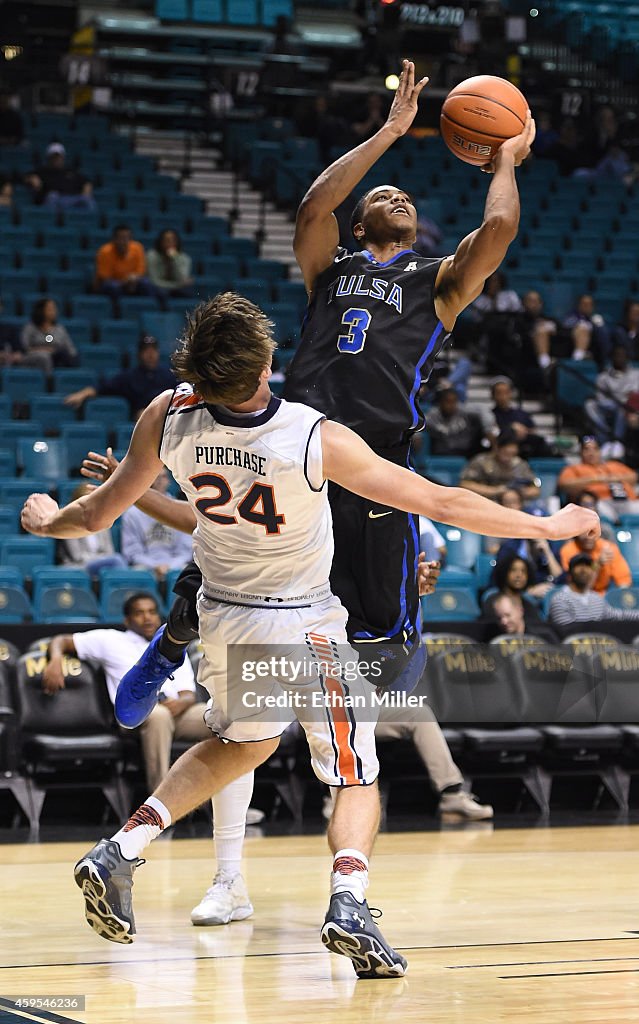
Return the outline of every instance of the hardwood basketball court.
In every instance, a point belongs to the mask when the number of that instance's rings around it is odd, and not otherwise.
[[[0,1022],[68,1020],[97,1024],[310,1024],[367,1024],[374,1021],[432,1024],[494,1024],[499,1021],[523,1024],[635,1024],[639,1005],[638,825],[594,828],[505,830],[474,828],[462,831],[381,835],[373,858],[369,905],[384,908],[383,931],[409,959],[409,974],[402,980],[357,981],[349,961],[326,953],[317,935],[326,908],[329,859],[323,837],[250,838],[246,845],[246,875],[255,909],[254,918],[218,928],[194,928],[188,914],[210,883],[212,846],[208,840],[159,841],[151,847],[147,864],[137,871],[134,892],[138,936],[133,946],[118,946],[96,937],[84,922],[82,897],[72,879],[72,865],[90,844],[0,845],[1,964],[0,997],[86,995],[86,1010],[54,1010],[54,1015],[10,1010],[0,1001]]]

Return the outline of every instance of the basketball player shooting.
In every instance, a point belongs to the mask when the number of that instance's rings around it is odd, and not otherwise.
[[[423,515],[466,529],[504,536],[558,540],[584,533],[599,536],[599,519],[592,510],[570,505],[550,517],[538,517],[502,507],[466,489],[441,487],[381,458],[356,434],[305,405],[279,400],[268,389],[273,342],[270,322],[259,308],[240,296],[226,292],[197,308],[174,364],[183,385],[156,398],[139,418],[125,459],[102,487],[60,509],[48,495],[33,494],[24,505],[21,525],[33,534],[61,538],[82,537],[106,528],[145,493],[164,463],[184,491],[197,521],[193,544],[204,582],[197,606],[204,653],[199,678],[215,698],[206,715],[213,736],[191,748],[175,763],[159,787],[111,839],[102,839],[75,866],[75,878],[83,893],[87,920],[97,933],[113,942],[130,943],[135,932],[131,885],[142,852],[162,831],[233,781],[263,763],[276,749],[282,732],[296,715],[305,729],[315,774],[337,792],[327,837],[333,856],[330,903],[320,935],[327,949],[349,957],[359,978],[396,977],[405,974],[406,959],[387,943],[367,907],[368,861],[380,819],[372,706],[344,708],[343,698],[376,692],[359,673],[347,684],[344,659],[357,660],[346,639],[346,611],[328,584],[333,552],[331,512],[324,483],[327,479],[380,507]],[[240,672],[226,672],[230,645],[248,645],[252,660],[271,665],[270,674],[253,680],[250,707],[243,701],[248,688]],[[143,717],[157,700],[157,684],[144,687],[139,682],[124,695]],[[300,685],[291,681],[290,661],[300,649],[309,653],[319,671]],[[308,698],[329,690],[343,701],[320,703],[320,710],[310,715]],[[260,698],[289,696],[286,712],[277,716]]]

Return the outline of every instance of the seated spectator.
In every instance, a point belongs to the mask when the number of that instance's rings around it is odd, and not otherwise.
[[[614,619],[639,619],[639,610],[616,609],[609,605],[601,594],[592,589],[597,572],[596,566],[590,556],[585,552],[576,554],[571,558],[568,567],[568,583],[555,594],[550,602],[549,617],[551,624],[559,629],[572,628],[576,623],[590,621],[600,621]]]
[[[582,493],[573,499],[574,503],[597,512],[598,502],[597,496],[591,491],[585,489]],[[616,543],[616,533],[614,528],[605,520],[601,520],[601,534],[602,538]]]
[[[25,181],[33,188],[35,202],[52,208],[56,210],[81,209],[92,211],[96,209],[96,205],[91,182],[82,174],[66,166],[66,148],[60,143],[54,142],[47,147],[45,165],[36,169],[26,176]]]
[[[552,363],[551,346],[558,330],[557,322],[545,314],[543,298],[537,290],[529,290],[522,296],[522,311],[516,318],[511,350],[503,353],[503,365],[511,368],[520,390],[531,394],[544,393],[547,383],[546,372]]]
[[[639,470],[639,393],[631,393],[628,398],[624,412],[624,429],[622,441],[625,450],[624,459],[625,464],[630,468],[634,470]]]
[[[123,612],[125,631],[101,628],[53,637],[49,645],[49,660],[42,677],[44,692],[52,694],[65,686],[61,662],[65,654],[94,661],[104,670],[109,695],[113,703],[121,677],[140,657],[161,624],[157,603],[152,595],[138,591],[124,602]],[[147,785],[153,792],[169,772],[171,746],[174,739],[198,741],[210,738],[210,731],[203,721],[205,703],[197,702],[193,670],[187,657],[184,664],[176,668],[172,675],[161,687],[159,702],[139,730],[146,772]]]
[[[567,498],[571,501],[586,489],[598,497],[598,513],[616,522],[624,512],[639,512],[639,497],[636,490],[637,473],[620,461],[602,459],[600,447],[595,437],[588,435],[583,437],[580,447],[581,461],[563,469],[558,478],[558,490],[565,492]]]
[[[505,275],[499,271],[496,271],[485,280],[483,291],[472,304],[471,309],[482,316],[488,313],[512,313],[519,312],[522,307],[521,301],[515,290],[507,288],[507,281]]]
[[[612,336],[613,345],[625,345],[630,360],[635,361],[639,360],[639,300],[628,298],[625,302],[621,323],[614,328]]]
[[[630,366],[628,350],[624,344],[614,344],[611,354],[611,366],[599,374],[596,381],[596,397],[587,400],[585,406],[586,412],[595,427],[598,444],[602,445],[611,440],[622,440],[625,432],[625,405],[631,393],[639,393],[639,369]]]
[[[508,377],[498,377],[492,382],[493,413],[497,427],[502,432],[509,430],[515,435],[519,445],[519,453],[524,459],[546,457],[550,455],[551,451],[545,439],[537,433],[532,416],[514,403],[512,383]]]
[[[182,243],[179,235],[174,229],[164,229],[158,236],[152,249],[148,250],[146,255],[148,276],[152,284],[169,296],[178,297],[188,297],[193,295],[192,261],[190,256],[182,251]]]
[[[9,179],[0,176],[0,207],[4,208],[13,206],[14,191],[13,193],[13,185]]]
[[[571,332],[573,347],[572,359],[577,361],[592,357],[600,368],[604,366],[610,354],[610,332],[601,315],[595,312],[594,298],[588,294],[582,294],[578,299],[575,308],[564,320],[563,326]]]
[[[536,111],[535,117],[536,123],[536,133],[532,148],[534,156],[542,158],[546,157],[550,149],[557,144],[559,138],[559,134],[553,126],[551,116],[548,111]]]
[[[358,121],[352,125],[352,130],[357,140],[362,141],[368,139],[373,135],[385,124],[387,117],[387,111],[385,99],[380,93],[372,92],[366,98],[366,104],[365,115],[362,121]]]
[[[102,568],[127,568],[127,561],[115,550],[110,527],[94,534],[90,534],[84,537],[68,538],[59,542],[60,563],[65,565],[85,568],[92,577],[97,575]],[[81,483],[73,493],[70,500],[74,501],[87,494],[94,489],[94,485],[87,483]]]
[[[431,451],[433,455],[463,456],[468,458],[480,450],[484,431],[480,417],[475,413],[465,409],[460,403],[457,393],[447,380],[438,385],[435,394],[435,404],[427,413],[425,419],[427,431],[430,437]]]
[[[528,588],[527,594],[539,600],[553,588],[555,583],[563,574],[564,570],[554,551],[550,542],[544,539],[536,540],[525,539],[521,540],[506,539],[502,544],[497,553],[497,564],[510,555],[514,554],[526,561],[529,566],[534,570],[533,585]],[[495,568],[491,578],[491,583],[495,583]]]
[[[524,506],[522,496],[519,490],[513,487],[507,487],[502,493],[498,499],[498,503],[507,508],[514,509],[518,511],[522,511]],[[482,548],[485,553],[496,555],[500,548],[505,543],[505,539],[487,536],[482,537]]]
[[[58,312],[56,303],[52,299],[44,298],[35,303],[32,310],[30,322],[22,328],[18,349],[1,353],[0,362],[8,364],[42,369],[47,375],[51,375],[54,367],[69,367],[77,364],[77,352],[65,327],[58,323]]]
[[[24,139],[24,128],[23,119],[20,111],[13,106],[11,97],[8,93],[4,92],[0,94],[0,145],[9,146],[15,146],[21,144]]]
[[[558,636],[551,627],[540,621],[526,623],[523,607],[510,596],[504,593],[496,597],[492,604],[493,611],[500,628],[502,634],[513,636],[532,636],[548,643],[558,643]]]
[[[496,440],[494,451],[483,453],[474,457],[462,470],[460,485],[489,498],[499,499],[505,490],[514,487],[520,491],[525,502],[531,501],[539,496],[540,490],[531,467],[519,455],[519,449],[516,436],[512,432],[508,431],[500,434]]]
[[[624,147],[624,139],[615,110],[610,105],[604,105],[597,110],[594,122],[594,129],[588,143],[590,173],[591,177],[613,177],[622,180],[629,185],[633,182],[633,168],[627,152]]]
[[[441,251],[441,245],[443,237],[441,230],[435,221],[424,214],[418,212],[418,216],[416,232],[416,239],[413,245],[413,250],[423,256],[431,258],[439,255]]]
[[[488,591],[482,600],[482,608],[485,614],[491,619],[495,619],[494,605],[499,596],[508,596],[520,610],[527,624],[541,621],[541,617],[534,597],[531,593],[530,588],[534,584],[535,570],[525,559],[518,555],[511,553],[498,561],[493,573],[494,592]]]
[[[146,263],[144,249],[140,242],[133,240],[130,228],[126,225],[120,224],[114,228],[111,241],[101,246],[96,255],[96,267],[95,284],[96,290],[116,300],[122,295],[158,295],[157,289],[146,276]]]
[[[444,539],[431,520],[424,516],[419,516],[420,551],[425,553],[426,561],[434,561],[444,565],[446,560],[447,551]]]
[[[133,568],[152,569],[159,581],[163,580],[170,569],[181,568],[192,559],[192,536],[162,524],[136,507],[131,507],[122,515],[121,552]],[[164,495],[168,489],[170,481],[167,471],[163,470],[153,483],[152,489]]]
[[[592,587],[596,593],[605,594],[608,588],[612,584],[618,587],[626,587],[632,585],[632,574],[629,566],[624,558],[618,545],[614,542],[601,537],[596,540],[585,535],[580,535],[573,540],[565,542],[560,548],[559,559],[564,569],[568,569],[571,559],[578,554],[586,554],[597,572]]]
[[[138,345],[138,365],[121,372],[93,387],[89,386],[67,395],[64,402],[74,408],[79,408],[88,399],[98,396],[116,396],[125,398],[130,403],[131,417],[134,421],[151,401],[162,392],[175,387],[175,376],[169,368],[160,364],[160,353],[157,340],[150,336],[145,336]]]
[[[557,139],[547,147],[544,153],[545,157],[556,161],[561,175],[567,177],[573,176],[575,172],[584,167],[588,161],[588,156],[584,149],[583,143],[574,119],[566,116],[560,125]]]

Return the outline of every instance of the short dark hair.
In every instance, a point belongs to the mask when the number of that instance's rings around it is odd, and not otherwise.
[[[361,222],[367,199],[373,190],[371,189],[358,199],[351,216],[350,225],[351,232],[355,238],[354,229],[357,224]]]
[[[112,231],[112,236],[114,236],[118,233],[122,231],[126,231],[132,233],[129,225],[124,223],[120,223],[115,226]]]
[[[173,355],[172,364],[179,380],[188,382],[205,401],[216,404],[239,404],[252,398],[259,386],[261,373],[270,363],[277,345],[272,335],[273,323],[260,308],[248,299],[233,292],[224,292],[200,304],[189,316],[186,330],[179,349]]]
[[[155,240],[154,245],[154,250],[161,254],[161,244],[164,237],[167,233],[171,233],[175,235],[176,239],[176,247],[178,252],[182,252],[182,241],[179,232],[173,228],[166,228],[160,231]]]
[[[157,599],[151,592],[138,591],[129,596],[124,603],[123,608],[123,614],[124,618],[128,618],[132,611],[135,604],[141,600],[150,600],[154,603],[156,610],[160,610]]]
[[[493,580],[495,585],[499,591],[503,591],[506,585],[509,572],[514,562],[520,561],[525,564],[527,572],[527,579],[524,590],[528,588],[534,580],[535,576],[535,569],[531,562],[526,558],[514,552],[510,552],[499,558],[493,571]]]
[[[519,445],[518,437],[512,429],[505,429],[497,436],[496,445],[498,448],[513,444]]]
[[[40,327],[44,321],[44,312],[46,304],[56,300],[54,300],[47,296],[37,300],[32,307],[31,316],[31,321],[35,326]]]

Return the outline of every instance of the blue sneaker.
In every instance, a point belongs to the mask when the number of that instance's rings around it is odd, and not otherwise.
[[[137,663],[124,675],[118,687],[115,702],[115,716],[120,725],[126,728],[133,729],[138,727],[146,720],[157,703],[160,689],[163,684],[184,662],[186,655],[186,647],[178,663],[168,660],[157,648],[166,626],[162,626],[156,633]]]

